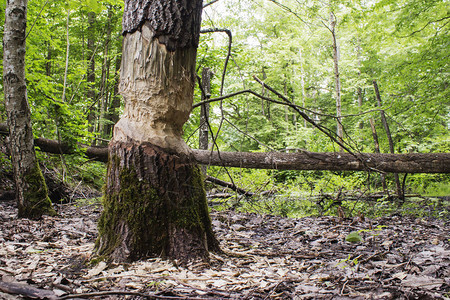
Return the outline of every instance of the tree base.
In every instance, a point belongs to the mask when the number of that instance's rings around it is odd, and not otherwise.
[[[35,166],[24,175],[24,186],[20,187],[23,189],[23,202],[18,201],[18,217],[21,218],[38,219],[45,215],[53,216],[56,215],[56,211],[52,208],[52,203],[48,195],[48,190],[41,170],[37,162],[36,162]],[[16,186],[16,198],[18,194],[17,188],[20,188]]]
[[[185,154],[173,153],[149,143],[128,142],[114,141],[109,145],[109,160],[107,180],[103,202],[104,210],[99,221],[99,236],[96,246],[98,255],[117,262],[127,262],[149,257],[163,257],[186,262],[192,259],[208,259],[208,251],[220,251],[219,244],[213,233],[207,205],[202,175],[193,158]]]

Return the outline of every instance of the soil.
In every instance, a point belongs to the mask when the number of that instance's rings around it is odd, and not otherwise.
[[[0,299],[60,299],[80,298],[97,299],[450,299],[450,224],[449,220],[411,218],[402,216],[392,216],[373,219],[364,218],[312,217],[294,219],[229,211],[212,211],[211,215],[214,228],[225,254],[211,254],[209,263],[194,262],[186,267],[179,267],[176,262],[155,258],[128,264],[92,263],[94,244],[97,234],[97,220],[101,211],[100,204],[79,201],[55,206],[59,215],[35,221],[16,218],[16,208],[13,201],[0,201]]]

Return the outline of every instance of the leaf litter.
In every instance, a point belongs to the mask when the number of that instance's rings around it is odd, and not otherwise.
[[[102,208],[98,205],[77,205],[71,204],[57,205],[58,216],[46,217],[37,221],[16,218],[16,208],[13,202],[0,202],[0,299],[20,299],[20,295],[32,299],[69,299],[73,298],[122,299],[450,299],[450,272],[449,221],[396,216],[369,219],[365,218],[311,217],[292,219],[277,216],[227,211],[211,213],[212,223],[224,253],[211,255],[209,264],[198,262],[182,267],[173,262],[156,258],[128,264],[91,263],[97,231],[96,223]]]

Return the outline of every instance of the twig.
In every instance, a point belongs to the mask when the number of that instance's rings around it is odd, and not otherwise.
[[[223,95],[224,83],[227,67],[231,55],[232,39],[232,34],[230,30],[229,29],[217,28],[211,28],[209,29],[205,29],[200,31],[200,33],[206,33],[223,32],[227,34],[229,39],[228,44],[228,50],[224,65],[224,67],[222,75],[220,91],[220,96],[222,96]]]
[[[41,8],[38,15],[35,19],[31,27],[26,35],[25,39],[27,39],[29,35],[33,29],[37,21],[40,17],[42,13],[43,10],[48,3],[50,1],[48,0],[46,2]],[[215,0],[217,1],[219,0]]]
[[[211,5],[219,1],[220,0],[213,0],[203,5],[203,8],[207,8],[206,7]]]
[[[365,161],[361,159],[358,155],[354,154],[346,145],[343,144],[346,143],[342,141],[342,142],[337,139],[331,132],[328,128],[322,126],[322,125],[318,124],[302,111],[299,109],[295,107],[293,107],[294,110],[309,123],[311,124],[326,135],[333,141],[339,145],[342,149],[346,151],[353,156],[358,160],[369,170],[372,168],[367,167]],[[262,81],[255,75],[256,76],[253,76],[256,81],[276,95],[281,99],[287,103],[291,103],[291,101],[285,97],[273,88]]]
[[[342,288],[340,292],[340,295],[343,295],[343,293],[347,283],[348,283],[348,281],[347,279],[344,283]]]
[[[213,183],[217,184],[221,186],[227,187],[235,191],[240,194],[250,197],[254,195],[254,193],[245,190],[236,186],[235,184],[227,182],[211,176],[206,176],[206,180]]]
[[[278,282],[270,291],[266,296],[265,298],[264,296],[264,300],[269,299],[274,292],[275,290],[276,292],[276,290],[280,284],[284,282],[284,280],[282,280]]]
[[[58,300],[71,299],[80,298],[84,298],[89,299],[93,297],[97,297],[111,295],[127,295],[144,297],[150,299],[154,298],[155,299],[173,299],[194,300],[202,299],[206,300],[206,298],[191,297],[181,296],[165,296],[157,295],[153,293],[144,293],[128,291],[103,291],[101,292],[82,293],[78,294],[71,294],[67,295],[57,298]]]

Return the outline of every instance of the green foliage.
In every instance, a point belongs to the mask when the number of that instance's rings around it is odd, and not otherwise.
[[[449,118],[448,59],[449,30],[448,1],[440,0],[313,1],[309,0],[287,0],[282,3],[288,10],[269,1],[222,0],[205,9],[202,28],[229,28],[233,34],[232,50],[224,80],[223,95],[249,88],[264,96],[281,101],[278,97],[254,81],[253,76],[257,76],[293,102],[306,109],[305,113],[318,124],[327,128],[332,135],[336,130],[336,118],[334,69],[332,53],[331,14],[336,18],[336,34],[339,47],[339,64],[345,141],[354,152],[375,152],[369,120],[374,119],[382,153],[389,152],[388,141],[378,111],[372,111],[377,107],[372,80],[376,80],[380,89],[382,103],[398,153],[423,152],[421,153],[450,152]],[[81,153],[78,144],[103,145],[111,138],[111,129],[121,109],[117,86],[122,46],[121,24],[123,1],[115,0],[29,1],[26,64],[26,76],[34,136],[64,141]],[[310,124],[305,122],[293,109],[247,94],[237,96],[212,103],[209,121],[214,139],[214,147],[224,151],[309,151],[316,152],[339,151],[337,145]],[[252,202],[240,201],[243,209],[293,216],[335,213],[336,207],[333,200],[308,201],[308,197],[350,191],[357,193],[383,191],[379,175],[359,172],[281,171],[229,169],[229,173],[236,185],[254,192],[273,190],[276,195]],[[207,67],[213,71],[211,98],[220,97],[223,68],[228,49],[228,36],[223,33],[201,34],[197,57],[197,74],[201,75],[202,68]],[[81,180],[98,187],[103,185],[105,166],[69,156],[64,164],[60,159],[41,155],[41,160],[49,160],[65,174],[70,174],[68,181],[76,184]],[[405,192],[430,196],[449,196],[450,176],[440,174],[415,174],[407,176]],[[195,108],[184,128],[184,136],[191,147],[198,147],[199,108]],[[363,203],[343,200],[342,206],[346,211],[376,214],[371,207],[364,207]],[[373,207],[387,213],[397,209],[385,198]],[[209,168],[209,175],[232,181],[221,167]],[[3,87],[0,84],[0,121],[5,122]],[[194,103],[201,101],[201,91],[195,88]],[[88,71],[93,65],[94,81],[88,82]],[[67,77],[64,85],[66,71],[67,37],[69,42]],[[388,188],[393,190],[392,176],[388,175]],[[4,22],[4,12],[0,17],[0,28]],[[4,11],[5,1],[0,7]]]

